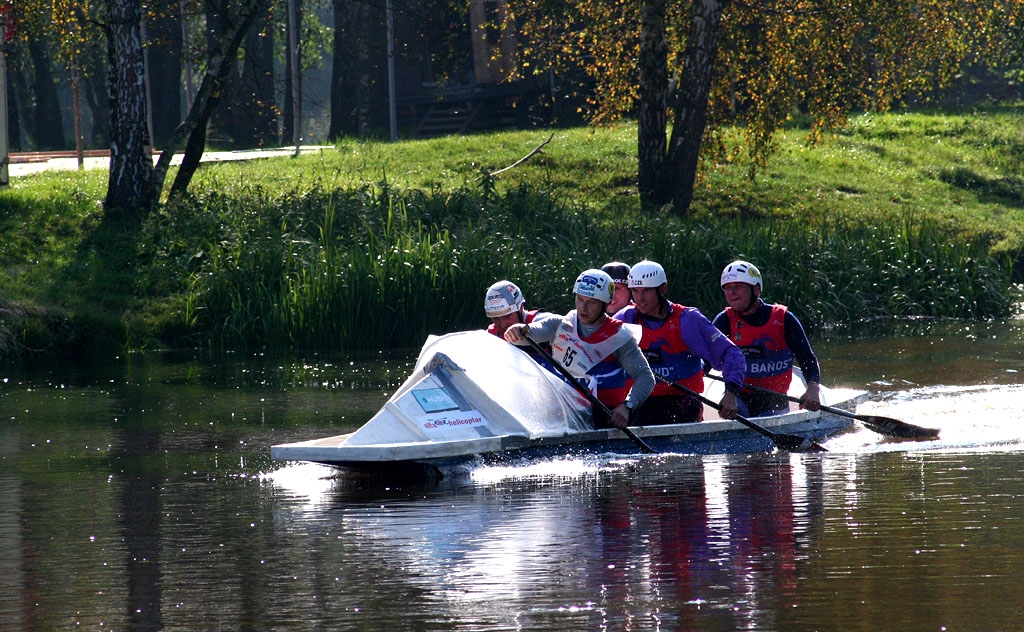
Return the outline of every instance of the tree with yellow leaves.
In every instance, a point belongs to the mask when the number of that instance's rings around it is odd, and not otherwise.
[[[591,86],[588,115],[598,124],[629,114],[638,120],[638,189],[643,209],[669,208],[681,215],[688,214],[701,162],[726,157],[720,133],[730,124],[743,128],[751,173],[765,166],[779,128],[799,112],[812,120],[811,139],[843,123],[851,111],[892,108],[896,104],[937,99],[966,65],[998,68],[1019,57],[1024,44],[1018,32],[1024,22],[1024,0],[918,0],[902,3],[883,0],[692,0],[675,4],[660,0],[509,0],[508,20],[520,26],[520,72],[550,72],[571,77],[570,68],[582,67]]]

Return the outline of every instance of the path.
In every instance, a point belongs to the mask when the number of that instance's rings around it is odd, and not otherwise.
[[[10,157],[9,174],[12,179],[48,170],[74,170],[78,168],[78,160],[74,151],[50,152],[12,153]],[[205,151],[201,163],[258,159],[261,158],[290,156],[295,154],[295,146],[279,148],[233,151]],[[107,169],[109,162],[109,152],[105,150],[91,150],[84,152],[83,169]],[[333,148],[332,146],[300,146],[300,153],[312,153]],[[183,154],[178,152],[172,160],[172,165],[180,165]]]

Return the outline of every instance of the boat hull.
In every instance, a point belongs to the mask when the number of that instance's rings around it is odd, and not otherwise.
[[[339,467],[369,471],[403,471],[420,467],[445,468],[476,459],[492,462],[555,456],[605,453],[634,454],[641,452],[638,445],[619,430],[601,429],[579,432],[568,432],[560,436],[532,438],[510,435],[451,441],[364,446],[350,446],[345,444],[350,435],[342,435],[271,447],[271,457],[277,460],[309,461]],[[690,454],[718,454],[768,452],[777,449],[771,439],[735,421],[716,419],[697,423],[631,427],[633,432],[659,453]],[[756,423],[776,434],[788,434],[819,441],[849,429],[854,422],[851,418],[830,413],[799,410],[782,415],[751,419]],[[857,394],[834,406],[848,409],[866,399],[865,394]]]
[[[618,429],[593,429],[591,404],[574,388],[514,346],[481,330],[428,338],[412,373],[376,415],[352,433],[271,447],[271,455],[274,460],[305,461],[355,469],[399,472],[420,467],[439,468],[477,459],[493,461],[538,456],[595,453],[635,454],[641,449],[638,443]],[[736,421],[718,419],[716,410],[705,405],[703,421],[695,423],[630,427],[643,443],[661,453],[718,454],[772,451],[777,448],[772,439]],[[852,426],[851,418],[826,411],[792,410],[776,416],[753,418],[753,422],[776,435],[794,435],[817,442]],[[837,409],[851,409],[866,398],[866,392],[822,388],[822,400]],[[721,381],[705,379],[705,394],[709,400],[719,400],[725,394]],[[795,370],[790,395],[799,396],[805,387],[799,372]]]

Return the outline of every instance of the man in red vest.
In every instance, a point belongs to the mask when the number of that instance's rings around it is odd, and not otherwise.
[[[716,327],[726,335],[743,351],[746,365],[746,384],[782,394],[779,397],[746,387],[740,394],[751,416],[769,415],[788,411],[789,403],[785,396],[791,383],[794,360],[799,364],[807,384],[807,390],[801,398],[801,407],[817,411],[820,406],[820,367],[800,321],[783,305],[766,303],[760,298],[763,287],[763,277],[755,265],[738,259],[726,266],[721,275],[721,286],[728,306],[713,320]]]
[[[642,326],[641,348],[656,375],[696,393],[704,391],[704,364],[721,371],[726,384],[726,391],[720,403],[720,416],[731,419],[739,412],[737,396],[742,387],[744,375],[744,358],[742,352],[696,308],[673,303],[667,299],[667,277],[663,267],[656,262],[645,260],[632,266],[629,283],[633,303],[616,314],[617,319]],[[703,404],[696,396],[682,393],[670,384],[659,381],[639,413],[636,425],[697,422],[703,420]]]
[[[507,280],[502,280],[491,285],[486,291],[484,305],[485,314],[492,321],[487,329],[488,333],[501,338],[510,325],[522,323],[529,323],[539,316],[543,317],[549,314],[537,310],[526,310],[523,294],[517,285]]]

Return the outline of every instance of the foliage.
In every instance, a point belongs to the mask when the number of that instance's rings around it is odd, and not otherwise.
[[[81,68],[80,63],[84,48],[97,46],[102,39],[102,32],[97,26],[92,13],[91,3],[87,1],[83,2],[72,0],[52,0],[50,20],[58,45],[59,57],[71,68]]]
[[[296,4],[301,6],[301,23],[298,35],[300,49],[299,60],[303,71],[321,68],[325,58],[330,58],[333,35],[330,28],[321,19],[321,12],[330,6],[330,0],[299,0]],[[287,63],[288,29],[287,4],[278,2],[272,12],[274,17],[273,26],[274,30],[275,56],[282,67]],[[244,62],[240,58],[239,65]]]
[[[724,263],[741,256],[755,261],[766,274],[766,299],[789,304],[816,335],[860,322],[899,317],[988,318],[1012,313],[1011,273],[1024,248],[1024,190],[1019,181],[1024,134],[1018,109],[995,108],[976,114],[913,113],[856,116],[841,134],[810,148],[802,143],[807,127],[784,131],[770,175],[748,180],[744,163],[720,166],[698,194],[692,219],[638,213],[630,178],[636,160],[625,146],[631,127],[563,129],[537,155],[513,169],[494,175],[538,145],[531,133],[505,133],[401,143],[345,143],[317,155],[209,165],[197,172],[197,193],[162,208],[136,229],[106,223],[95,201],[102,197],[103,171],[48,173],[17,179],[0,196],[0,293],[43,324],[22,331],[53,331],[63,349],[107,341],[125,348],[201,346],[280,349],[374,349],[416,346],[428,334],[482,326],[481,292],[496,279],[508,277],[523,286],[528,306],[560,312],[571,308],[570,285],[579,271],[617,258],[631,263],[649,256],[668,268],[671,298],[714,315],[722,306],[716,279]]]
[[[526,291],[530,305],[564,312],[572,306],[568,290],[578,271],[616,258],[660,260],[671,273],[672,299],[716,312],[722,303],[716,280],[722,265],[739,256],[754,260],[771,278],[767,297],[792,304],[813,330],[870,319],[913,316],[984,318],[1008,314],[1009,265],[988,255],[986,242],[960,243],[950,229],[910,215],[868,225],[840,217],[824,222],[810,236],[794,222],[740,220],[693,222],[593,213],[525,186],[506,192],[488,203],[468,189],[428,194],[372,188],[272,195],[258,187],[242,198],[213,195],[178,205],[147,231],[151,244],[176,241],[166,222],[187,226],[194,222],[202,229],[188,231],[187,249],[143,253],[146,260],[175,260],[186,264],[178,278],[189,278],[180,326],[197,343],[229,347],[359,349],[417,345],[427,334],[475,327],[481,323],[480,292],[497,278],[514,278]],[[214,230],[207,222],[212,216],[222,223]]]
[[[967,64],[998,68],[1020,62],[1024,41],[1019,37],[1024,1],[1008,0],[994,4],[980,0],[924,0],[894,4],[887,0],[747,2],[720,0],[722,10],[720,42],[708,99],[708,127],[683,132],[705,138],[694,142],[707,164],[730,159],[718,135],[736,125],[745,131],[746,142],[732,149],[746,152],[751,177],[764,168],[777,145],[777,133],[799,111],[813,121],[808,139],[819,140],[824,130],[842,127],[851,111],[883,111],[896,104],[937,100]],[[643,10],[654,7],[665,16],[664,39],[669,49],[668,68],[672,91],[664,103],[645,104],[649,110],[667,108],[681,130],[681,117],[703,116],[703,105],[681,99],[680,72],[695,61],[688,55],[690,24],[705,17],[702,0],[680,3],[577,0],[547,0],[524,2],[511,1],[508,22],[522,28],[521,73],[555,72],[558,76],[573,77],[568,68],[582,67],[594,91],[580,81],[574,89],[590,93],[590,118],[600,124],[639,110],[640,62],[646,59],[637,27]],[[688,183],[675,183],[674,202],[689,204]],[[655,207],[666,200],[652,199]],[[682,158],[669,152],[671,161]],[[671,174],[671,168],[654,171]]]

